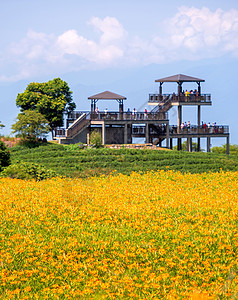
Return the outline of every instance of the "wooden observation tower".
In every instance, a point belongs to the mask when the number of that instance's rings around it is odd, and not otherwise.
[[[192,139],[197,139],[197,151],[200,151],[200,138],[206,138],[207,142],[207,152],[210,152],[210,146],[211,138],[220,137],[226,138],[227,154],[229,154],[229,127],[226,125],[210,124],[201,124],[201,106],[212,106],[211,94],[203,94],[201,90],[201,83],[206,80],[198,78],[179,74],[155,80],[159,85],[159,93],[155,94],[149,94],[148,106],[155,106],[149,111],[124,111],[124,103],[126,97],[107,91],[88,97],[91,102],[91,111],[74,111],[66,116],[66,128],[58,128],[55,133],[56,138],[63,144],[76,143],[80,142],[85,143],[89,143],[89,136],[91,131],[96,129],[101,132],[102,140],[102,144],[128,144],[132,143],[132,138],[137,137],[144,138],[146,143],[150,143],[157,144],[161,146],[163,141],[165,140],[167,148],[173,149],[173,140],[177,138],[177,147],[180,151],[182,147],[182,139],[187,139],[187,150],[192,152]],[[197,110],[197,124],[188,124],[184,125],[182,121],[182,110],[183,106],[195,106]],[[120,104],[118,111],[98,110],[95,104],[99,101],[116,101]],[[169,83],[171,82],[177,83],[177,90],[171,94],[163,94],[162,89],[164,83]],[[177,124],[173,125],[169,124],[168,111],[173,107],[177,107]],[[193,83],[197,84],[196,89],[183,92],[183,83]]]

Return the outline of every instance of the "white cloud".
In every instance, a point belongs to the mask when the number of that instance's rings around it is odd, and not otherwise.
[[[238,10],[224,11],[220,9],[213,11],[205,7],[200,9],[193,7],[180,7],[176,15],[171,18],[163,21],[157,32],[153,32],[153,35],[149,34],[147,38],[141,38],[139,33],[135,36],[130,35],[116,18],[110,17],[106,17],[103,19],[96,17],[91,18],[88,23],[97,34],[97,36],[91,39],[74,29],[67,30],[59,35],[41,33],[30,30],[22,40],[14,43],[9,47],[5,53],[1,50],[1,66],[0,81],[15,80],[26,78],[36,75],[47,74],[50,72],[67,72],[73,70],[78,70],[84,68],[104,68],[109,66],[118,67],[126,67],[136,65],[147,65],[153,63],[164,63],[182,59],[188,59],[192,60],[220,56],[228,53],[234,55],[238,55]],[[15,72],[9,75],[10,65],[15,67]],[[9,71],[4,73],[4,69]]]
[[[181,7],[176,15],[169,20],[168,24],[170,24],[168,31],[169,35],[168,41],[171,41],[174,48],[183,51],[190,55],[191,53],[199,57],[208,57],[221,55],[228,51],[238,52],[238,45],[237,41],[238,31],[238,11],[236,10],[225,11],[218,9],[214,12],[205,7],[201,9],[195,8]]]
[[[78,34],[76,30],[72,29],[65,32],[57,38],[57,44],[63,55],[66,54],[74,54],[78,56],[85,61],[91,62],[95,63],[99,65],[104,64],[110,64],[115,62],[115,61],[123,56],[123,43],[126,38],[127,34],[122,25],[115,18],[107,17],[105,19],[101,19],[94,17],[88,23],[101,33],[102,33],[98,42],[88,39]]]

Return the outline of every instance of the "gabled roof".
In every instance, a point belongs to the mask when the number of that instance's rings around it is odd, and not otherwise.
[[[181,74],[176,74],[178,75],[175,75],[159,79],[155,80],[155,82],[204,82],[205,80],[194,77],[189,76]]]
[[[108,100],[106,99],[115,100],[125,100],[126,98],[126,97],[113,93],[109,91],[104,91],[104,92],[88,97],[88,99],[101,99]]]

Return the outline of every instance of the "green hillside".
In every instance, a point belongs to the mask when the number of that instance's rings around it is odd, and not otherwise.
[[[223,154],[207,153],[191,153],[179,151],[167,151],[132,149],[112,149],[108,148],[92,149],[81,149],[74,145],[66,146],[48,143],[50,144],[31,149],[20,146],[13,147],[11,150],[11,158],[12,164],[18,160],[41,164],[46,168],[54,170],[57,174],[72,177],[85,177],[103,174],[107,174],[114,171],[126,174],[133,172],[163,169],[166,170],[178,170],[182,172],[200,173],[203,172],[218,172],[221,168],[225,171],[234,171],[238,170],[238,156],[234,155],[227,156]]]

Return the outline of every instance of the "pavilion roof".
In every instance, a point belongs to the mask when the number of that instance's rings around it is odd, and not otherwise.
[[[175,75],[159,79],[155,80],[155,82],[204,82],[205,80],[198,78],[185,75],[181,74],[176,74],[178,75]]]
[[[119,95],[115,93],[113,93],[109,91],[104,91],[104,92],[88,97],[88,99],[95,99],[112,100],[125,100],[126,98],[126,97]]]

